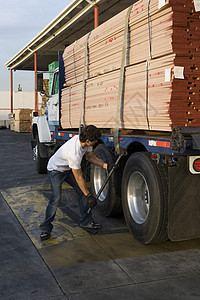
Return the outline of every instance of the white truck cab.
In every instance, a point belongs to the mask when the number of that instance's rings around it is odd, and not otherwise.
[[[53,142],[51,138],[51,128],[59,124],[59,93],[58,84],[59,68],[57,68],[53,71],[49,72],[49,74],[53,75],[51,79],[50,85],[50,92],[48,96],[43,90],[43,74],[39,72],[38,81],[38,91],[42,95],[46,95],[49,99],[46,104],[45,110],[45,114],[41,116],[34,116],[32,120],[32,135],[33,139],[32,141],[33,157],[36,162],[37,171],[40,173],[46,173],[46,167],[48,160],[49,155],[48,151],[52,148],[50,147]]]

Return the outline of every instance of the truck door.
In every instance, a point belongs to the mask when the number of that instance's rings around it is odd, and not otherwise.
[[[55,123],[53,124],[56,125],[58,124],[56,123],[59,122],[59,86],[59,80],[58,71],[57,71],[53,74],[53,78],[51,88],[51,96],[48,102],[48,119],[50,122],[57,122]]]

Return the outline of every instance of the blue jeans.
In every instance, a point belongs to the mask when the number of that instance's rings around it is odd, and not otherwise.
[[[73,188],[76,192],[78,196],[78,200],[80,211],[80,223],[84,225],[88,224],[89,222],[93,221],[93,219],[91,215],[91,212],[87,213],[89,207],[86,199],[83,193],[79,187],[71,170],[69,170],[64,172],[52,171],[48,171],[49,180],[51,185],[51,197],[46,210],[45,218],[44,222],[40,225],[40,229],[41,231],[45,231],[50,233],[52,231],[53,227],[52,223],[55,217],[57,209],[59,205],[61,200],[62,190],[62,183],[65,181],[73,187]]]

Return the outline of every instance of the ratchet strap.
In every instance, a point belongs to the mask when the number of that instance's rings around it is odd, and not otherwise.
[[[71,95],[72,91],[71,90],[71,85],[69,88],[69,120],[70,128],[72,128],[71,117]]]
[[[123,43],[122,54],[121,65],[119,82],[118,95],[117,105],[116,114],[115,124],[114,137],[114,144],[116,153],[120,154],[119,153],[120,149],[119,148],[119,132],[120,116],[121,112],[122,102],[124,95],[124,91],[125,71],[125,63],[126,57],[127,43],[129,31],[129,20],[131,12],[133,5],[131,5],[128,10],[127,13],[125,23],[124,36]]]
[[[148,23],[149,39],[149,45],[150,59],[152,59],[152,29],[151,24],[150,9],[150,4],[151,0],[149,0],[148,5]]]
[[[149,61],[146,61],[146,72],[147,70],[146,75],[146,117],[148,128],[150,131],[149,116]]]
[[[76,82],[77,84],[77,80],[76,67],[76,63],[75,52],[75,48],[77,40],[76,42],[75,40],[73,47],[73,56],[74,70],[74,74]]]
[[[87,35],[85,49],[84,67],[83,75],[82,88],[81,106],[80,111],[79,131],[79,135],[81,132],[81,130],[84,125],[85,127],[85,107],[86,89],[86,72],[87,62],[89,61],[88,57],[89,58],[88,39],[89,41],[90,31]]]
[[[149,61],[146,61],[146,117],[147,125],[149,130],[151,129],[149,121]],[[149,41],[149,54],[151,60],[152,58],[152,29],[151,25],[150,8],[150,4],[151,0],[149,0],[148,3],[148,23]]]

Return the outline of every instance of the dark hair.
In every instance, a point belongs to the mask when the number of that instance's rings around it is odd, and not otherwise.
[[[91,142],[99,139],[101,135],[101,133],[99,129],[93,125],[89,125],[84,127],[83,127],[79,137],[80,141],[84,143],[87,140],[91,141]]]

